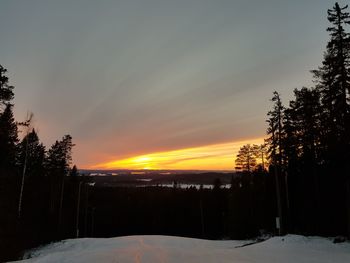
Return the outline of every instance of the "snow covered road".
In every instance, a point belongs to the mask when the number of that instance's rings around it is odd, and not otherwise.
[[[350,262],[350,243],[333,244],[331,240],[325,238],[315,237],[308,237],[293,235],[289,235],[284,237],[275,237],[263,242],[251,245],[240,247],[248,242],[244,241],[213,241],[187,238],[163,236],[132,236],[103,239],[92,239],[88,238],[67,240],[49,245],[31,252],[31,258],[19,262],[48,262],[52,263],[59,262],[66,263],[71,262],[80,263],[100,262],[123,263],[207,263],[211,262],[220,263],[251,263],[255,262],[264,263],[339,263],[343,263]]]

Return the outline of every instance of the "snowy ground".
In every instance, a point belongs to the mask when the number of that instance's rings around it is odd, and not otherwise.
[[[275,237],[263,242],[251,245],[240,247],[248,242],[244,241],[212,241],[186,238],[162,236],[133,236],[103,239],[72,239],[52,244],[31,252],[31,258],[19,262],[82,262],[86,263],[93,262],[136,263],[205,263],[213,262],[218,263],[224,262],[237,263],[249,263],[253,262],[266,263],[321,263],[325,262],[334,263],[341,263],[350,262],[350,243],[333,244],[331,240],[318,237],[306,237],[293,235],[289,235],[284,237]]]

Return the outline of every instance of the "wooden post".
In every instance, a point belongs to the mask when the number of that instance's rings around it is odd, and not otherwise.
[[[280,225],[278,230],[278,234],[281,235],[284,233],[283,225],[282,208],[281,196],[280,183],[277,166],[275,165],[274,164],[274,169],[276,184],[276,188],[277,202],[277,206],[278,214]]]

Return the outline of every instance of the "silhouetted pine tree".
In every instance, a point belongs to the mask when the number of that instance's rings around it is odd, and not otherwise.
[[[65,178],[69,172],[72,159],[72,149],[74,145],[72,142],[72,137],[69,135],[65,135],[61,141],[56,141],[49,150],[47,155],[46,162],[46,166],[47,172],[50,178],[50,211],[53,221],[57,212],[57,233],[59,237],[61,235],[62,225],[62,218],[64,190],[65,182]]]
[[[0,115],[0,175],[5,175],[6,172],[10,172],[15,170],[16,150],[16,144],[18,143],[17,130],[17,125],[14,119],[12,108],[12,104],[6,104],[4,111]]]
[[[324,168],[328,174],[333,174],[328,180],[329,190],[332,194],[334,201],[334,207],[338,206],[337,210],[343,210],[344,212],[337,215],[345,219],[345,206],[347,211],[348,233],[350,237],[350,171],[348,163],[350,156],[350,35],[344,28],[350,24],[350,17],[349,13],[345,11],[349,6],[340,7],[338,3],[335,3],[334,7],[328,11],[328,21],[332,24],[327,30],[330,34],[330,41],[328,42],[322,65],[319,69],[313,71],[317,89],[320,93],[321,98],[322,112],[321,118],[322,122],[322,133],[321,142],[323,147],[321,153],[324,164]]]
[[[255,160],[260,160],[260,162],[257,161],[257,164],[255,168],[261,172],[266,171],[267,161],[267,146],[266,144],[263,144],[259,145],[252,145],[254,156],[257,159]]]
[[[296,117],[296,112],[291,108],[286,108],[284,112],[283,128],[285,135],[282,140],[281,144],[283,145],[284,153],[286,161],[286,169],[293,174],[300,170],[299,159],[300,154],[299,143],[300,143],[297,132],[298,128],[295,121]]]
[[[73,165],[72,169],[70,171],[70,180],[75,183],[79,180],[78,176],[79,174],[78,169],[76,165]]]
[[[322,129],[320,119],[321,110],[319,93],[314,89],[309,89],[305,87],[299,90],[295,88],[294,93],[295,99],[291,101],[289,107],[285,110],[284,127],[285,136],[282,141],[287,167],[287,171],[286,180],[289,182],[286,189],[287,193],[287,206],[290,207],[299,214],[308,215],[308,220],[309,230],[313,229],[313,232],[318,232],[315,230],[318,225],[314,223],[318,220],[320,203],[319,184],[319,166],[322,162],[319,155],[321,133]],[[302,211],[301,207],[307,207]]]
[[[268,121],[267,119],[268,125],[267,133],[269,136],[266,141],[268,146],[268,151],[272,164],[276,165],[281,167],[283,162],[283,153],[282,142],[284,134],[283,125],[285,107],[282,104],[279,92],[275,91],[271,100],[274,104],[272,110],[268,112]]]
[[[268,126],[267,133],[269,136],[266,141],[268,148],[269,157],[271,165],[270,170],[272,169],[275,177],[276,192],[277,202],[277,208],[278,216],[280,223],[279,234],[284,234],[284,220],[282,194],[282,182],[284,182],[284,172],[282,169],[284,164],[285,158],[283,146],[283,139],[285,136],[284,130],[283,123],[285,116],[285,108],[282,103],[279,93],[275,91],[271,100],[274,104],[272,110],[268,112]]]
[[[291,123],[294,130],[292,136],[296,138],[296,142],[294,146],[298,154],[299,160],[304,166],[314,166],[319,162],[319,158],[318,154],[320,146],[320,135],[322,128],[321,129],[320,116],[321,108],[319,94],[315,89],[308,89],[304,87],[300,90],[295,89],[294,92],[295,100],[290,102],[290,107],[288,112],[289,118],[288,118]]]
[[[0,176],[11,171],[14,171],[15,167],[16,145],[18,142],[17,125],[14,119],[12,108],[13,106],[10,102],[14,97],[13,91],[14,87],[9,85],[8,81],[8,77],[6,75],[7,70],[2,66],[0,64]]]
[[[72,160],[72,149],[74,145],[72,142],[72,137],[69,135],[65,135],[62,139],[61,141],[56,141],[51,147],[48,152],[46,160],[46,168],[50,176],[63,176],[67,175],[68,171],[69,171]]]
[[[324,152],[326,161],[332,166],[332,169],[337,169],[344,166],[348,158],[344,157],[349,154],[350,138],[350,72],[350,34],[345,31],[345,26],[350,25],[350,16],[348,12],[345,12],[348,6],[340,7],[337,2],[334,7],[328,11],[328,20],[332,25],[326,30],[330,32],[330,40],[327,45],[327,49],[325,53],[322,67],[313,71],[317,89],[320,92],[323,110],[322,120],[325,131],[325,137],[322,139],[325,146]]]
[[[9,85],[8,82],[8,77],[5,75],[7,71],[4,67],[0,65],[0,109],[4,106],[14,98],[14,94],[13,91],[14,87]]]
[[[44,165],[45,152],[45,148],[43,144],[39,142],[39,137],[33,128],[32,131],[25,136],[22,140],[18,146],[18,165],[21,170],[23,169],[25,158],[27,158],[26,169],[26,175],[31,176],[43,176],[45,172]]]
[[[254,169],[257,164],[256,158],[257,152],[256,153],[256,148],[249,144],[248,144],[241,147],[236,157],[235,163],[236,165],[236,169],[238,170],[250,172]]]

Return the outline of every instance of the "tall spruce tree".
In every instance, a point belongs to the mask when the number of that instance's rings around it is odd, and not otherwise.
[[[283,156],[283,151],[282,142],[284,134],[283,125],[285,107],[283,106],[281,98],[279,92],[275,91],[271,100],[274,104],[272,110],[268,112],[268,121],[267,119],[268,125],[267,133],[269,136],[267,140],[266,140],[268,147],[269,156],[271,160],[271,163],[280,167],[282,166]]]
[[[313,71],[317,89],[320,93],[323,110],[322,119],[326,133],[323,139],[325,159],[333,169],[345,170],[344,164],[349,160],[345,156],[349,156],[350,138],[350,35],[344,28],[350,24],[350,17],[349,13],[345,11],[349,6],[340,7],[338,3],[335,3],[334,7],[328,11],[328,20],[332,25],[326,30],[330,33],[330,37],[321,67],[317,70]]]
[[[333,176],[328,178],[329,185],[333,187],[329,190],[334,198],[334,205],[344,212],[338,214],[344,218],[345,207],[347,211],[348,236],[350,237],[350,169],[348,163],[350,159],[350,35],[346,29],[350,24],[350,15],[347,11],[348,5],[341,7],[336,2],[332,9],[328,9],[328,20],[331,25],[327,29],[330,35],[330,39],[328,43],[322,64],[318,69],[313,71],[317,89],[320,93],[322,109],[322,128],[323,128],[321,140],[324,169]]]
[[[15,168],[16,160],[16,146],[18,142],[17,125],[14,119],[12,108],[12,104],[6,104],[4,111],[0,115],[0,175],[5,175],[9,172],[14,172]]]
[[[284,153],[286,161],[286,168],[290,174],[294,174],[295,172],[299,170],[300,166],[299,159],[300,153],[299,144],[299,140],[297,132],[296,122],[294,121],[296,117],[295,116],[295,111],[290,108],[286,108],[284,112],[283,128],[285,136],[283,138],[281,144],[283,145]]]
[[[322,126],[321,128],[321,112],[320,97],[318,91],[315,89],[310,89],[303,87],[301,90],[295,89],[294,94],[295,99],[289,102],[289,108],[284,109],[283,128],[283,134],[281,145],[283,149],[285,169],[287,170],[289,174],[293,174],[308,167],[308,171],[315,169],[316,165],[322,163],[320,155]]]
[[[68,174],[72,160],[72,149],[74,145],[72,142],[72,137],[69,135],[65,135],[60,141],[56,141],[51,147],[48,152],[46,160],[46,168],[48,172],[51,176],[64,176]]]
[[[15,170],[16,150],[16,146],[18,142],[18,136],[17,125],[14,119],[11,101],[14,97],[13,86],[9,85],[8,77],[6,75],[7,70],[2,66],[0,64],[0,176],[6,174]]]
[[[279,93],[275,91],[271,100],[273,103],[273,109],[268,112],[268,126],[267,133],[269,136],[266,140],[268,147],[269,159],[270,159],[275,179],[277,202],[277,207],[279,227],[279,235],[283,234],[285,230],[284,227],[284,220],[282,198],[282,188],[281,186],[284,179],[284,174],[282,170],[282,167],[284,163],[284,151],[282,145],[282,141],[285,135],[283,127],[283,122],[285,115],[285,108],[282,103]]]
[[[74,145],[72,142],[72,137],[69,135],[65,135],[60,141],[56,141],[51,147],[48,152],[45,164],[47,172],[50,178],[50,212],[53,216],[58,211],[58,233],[62,227],[62,211],[64,191],[65,179],[69,172],[72,159],[72,149]]]
[[[24,163],[27,158],[26,165],[26,175],[31,176],[43,176],[45,172],[44,167],[45,149],[44,144],[40,143],[39,138],[35,130],[33,128],[32,131],[26,135],[18,145],[18,165],[21,170],[23,170]]]
[[[320,144],[320,134],[321,130],[320,115],[321,110],[319,94],[315,89],[309,89],[305,87],[299,90],[295,88],[294,92],[295,100],[291,101],[288,113],[289,119],[292,123],[292,127],[294,128],[292,136],[296,138],[295,150],[298,151],[299,160],[305,165],[315,165],[318,161],[318,155]]]
[[[290,102],[289,107],[285,112],[285,121],[284,128],[286,135],[283,141],[283,147],[286,154],[288,178],[289,183],[288,188],[288,207],[292,206],[293,211],[298,211],[299,215],[303,214],[307,219],[305,225],[311,233],[319,233],[320,224],[315,224],[315,222],[320,221],[320,176],[319,172],[322,161],[320,155],[320,150],[321,146],[320,139],[322,130],[320,118],[321,109],[319,92],[315,89],[310,89],[303,87],[301,90],[295,89],[294,94],[295,99]],[[289,220],[295,221],[297,219],[291,214]],[[289,196],[292,196],[292,204],[290,204]],[[301,207],[305,208],[301,212]]]

